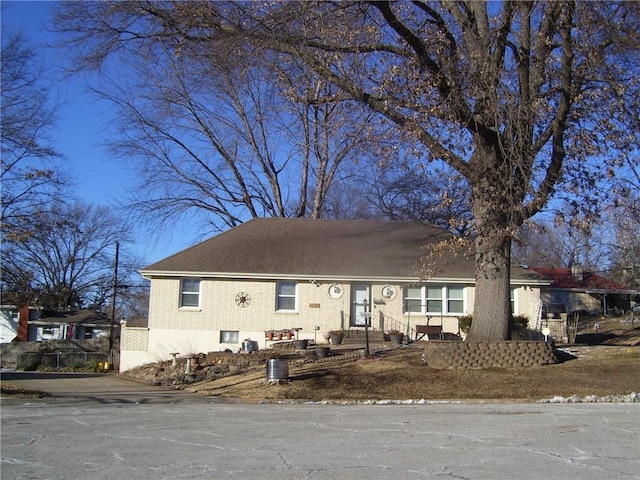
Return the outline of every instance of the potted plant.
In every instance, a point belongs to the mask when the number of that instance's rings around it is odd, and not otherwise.
[[[390,339],[393,344],[397,345],[401,345],[403,342],[404,338],[404,334],[401,332],[397,330],[389,330],[388,334]]]
[[[316,345],[314,348],[315,353],[317,358],[325,358],[329,356],[330,354],[330,347],[328,347],[320,345]]]
[[[344,332],[340,330],[334,330],[329,332],[330,334],[330,343],[333,345],[341,345],[344,337]]]

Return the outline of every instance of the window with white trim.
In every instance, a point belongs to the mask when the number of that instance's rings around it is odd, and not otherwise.
[[[406,287],[404,290],[404,308],[406,313],[422,313],[422,288],[418,287]]]
[[[460,286],[452,286],[448,287],[444,287],[447,295],[447,313],[454,314],[464,314],[464,288]]]
[[[193,308],[199,307],[200,293],[200,279],[194,278],[183,278],[181,281],[180,307]]]
[[[221,330],[220,333],[220,343],[224,343],[237,344],[239,343],[239,331],[231,331]]]
[[[426,313],[429,314],[433,313],[438,314],[443,313],[443,300],[443,286],[429,286],[425,287],[426,291]]]
[[[452,285],[430,285],[421,287],[407,287],[403,289],[404,293],[404,314],[410,314],[417,313],[427,315],[453,315],[464,314],[466,310],[465,305],[464,286]]]
[[[296,311],[297,305],[297,284],[294,282],[286,282],[277,282],[276,303],[276,311]]]

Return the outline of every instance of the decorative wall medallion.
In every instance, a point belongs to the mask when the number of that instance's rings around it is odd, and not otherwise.
[[[391,285],[385,285],[382,289],[382,297],[387,300],[391,300],[395,298],[397,293],[395,287]]]
[[[335,299],[339,299],[343,296],[344,292],[344,288],[339,284],[333,283],[335,284],[330,285],[329,288],[328,293],[330,297],[331,298]]]
[[[235,297],[235,301],[238,306],[243,308],[248,306],[251,302],[251,298],[249,294],[245,292],[239,292]]]

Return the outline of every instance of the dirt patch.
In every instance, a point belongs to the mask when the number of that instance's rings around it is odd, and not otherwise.
[[[46,397],[51,395],[46,392],[24,388],[10,383],[2,382],[0,385],[0,394],[3,396],[10,396],[16,398],[41,398]]]

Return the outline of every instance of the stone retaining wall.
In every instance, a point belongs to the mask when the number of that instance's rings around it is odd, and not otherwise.
[[[425,344],[425,351],[422,358],[429,367],[439,369],[480,368],[503,367],[521,367],[540,366],[557,363],[558,361],[553,343],[530,341],[477,342],[460,342],[430,341]]]

